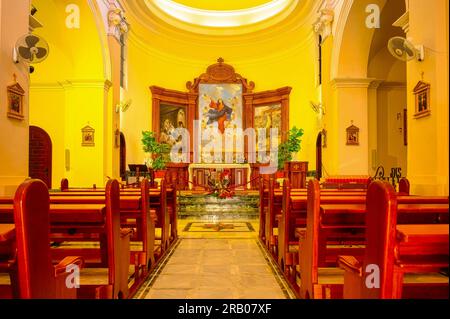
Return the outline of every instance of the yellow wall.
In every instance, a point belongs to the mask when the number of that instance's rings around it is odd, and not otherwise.
[[[45,27],[36,29],[35,33],[46,39],[50,47],[50,54],[47,60],[37,66],[35,73],[31,76],[30,115],[30,121],[31,125],[39,126],[48,132],[52,140],[53,146],[53,187],[58,187],[61,179],[65,177],[69,179],[71,186],[89,186],[93,184],[104,185],[106,176],[111,175],[106,167],[108,162],[105,156],[111,157],[111,153],[105,153],[105,131],[108,108],[108,97],[106,89],[110,86],[105,78],[103,50],[93,13],[87,1],[36,0],[32,2],[38,10],[36,17]],[[68,4],[77,4],[80,9],[80,29],[68,29],[65,22],[67,15],[65,9]],[[82,147],[81,142],[81,129],[88,125],[95,129],[95,147]],[[66,149],[70,154],[69,163],[66,163]],[[66,164],[70,164],[67,170]]]
[[[408,176],[412,183],[412,192],[420,194],[439,194],[448,195],[448,165],[449,161],[448,134],[448,112],[449,108],[448,81],[448,1],[444,0],[427,1],[415,0],[409,0],[409,30],[408,35],[415,44],[423,44],[425,48],[425,58],[424,62],[412,61],[408,62],[407,69],[408,80],[407,84],[409,125],[408,130]],[[422,71],[424,81],[431,84],[431,116],[414,120],[415,102],[412,92],[418,81],[422,79]]]
[[[0,118],[0,195],[5,194],[13,194],[18,186],[28,175],[28,129],[29,115],[28,88],[29,78],[28,67],[25,63],[14,64],[12,54],[17,40],[28,33],[28,21],[30,1],[26,0],[18,0],[16,1],[1,1],[0,4]],[[7,110],[7,104],[6,87],[14,83],[14,79],[13,74],[16,74],[18,82],[26,92],[23,100],[24,114],[25,117],[23,121],[11,119],[6,116]]]

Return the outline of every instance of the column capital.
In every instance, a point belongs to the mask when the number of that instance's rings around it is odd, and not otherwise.
[[[406,35],[409,31],[409,10],[407,10],[404,14],[397,19],[392,25],[396,27],[401,27],[405,33]]]

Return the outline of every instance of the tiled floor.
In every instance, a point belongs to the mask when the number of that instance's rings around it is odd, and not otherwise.
[[[212,230],[209,225],[202,230],[202,224],[198,223],[193,227],[185,227],[193,221],[179,220],[180,240],[162,263],[161,268],[156,270],[135,297],[149,299],[284,299],[293,297],[282,277],[274,267],[257,240],[257,221],[248,222],[236,221],[223,222],[226,227],[219,231]],[[234,231],[229,227],[236,226]]]

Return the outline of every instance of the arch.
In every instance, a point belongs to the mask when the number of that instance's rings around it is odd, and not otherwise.
[[[112,71],[111,60],[106,28],[105,26],[108,22],[104,22],[104,20],[101,9],[99,7],[97,1],[93,0],[88,0],[88,4],[90,8],[94,18],[96,24],[99,40],[101,44],[102,51],[104,72],[104,76],[105,80],[112,81]]]
[[[33,179],[37,179],[41,180],[46,184],[49,189],[52,187],[52,143],[51,139],[49,135],[46,131],[39,127],[35,126],[29,126],[29,176]]]
[[[375,4],[379,6],[381,13],[386,3],[386,0],[346,0],[343,5],[340,16],[338,17],[335,38],[334,36],[333,51],[331,65],[331,79],[347,77],[354,78],[367,78],[367,68],[370,50],[374,33],[376,29],[370,29],[365,26],[365,21],[368,15],[365,8],[369,4]]]

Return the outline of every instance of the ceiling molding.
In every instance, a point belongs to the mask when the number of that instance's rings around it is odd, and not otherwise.
[[[331,81],[331,85],[334,89],[345,88],[369,88],[372,82],[377,81],[377,79],[373,78],[336,78]]]

